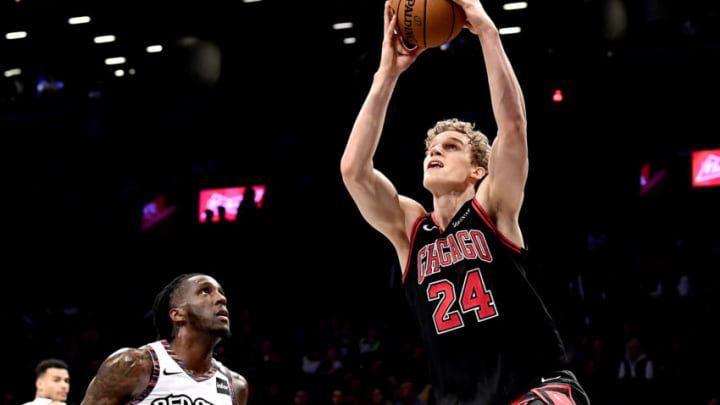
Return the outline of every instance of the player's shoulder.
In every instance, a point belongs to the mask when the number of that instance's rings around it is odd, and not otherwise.
[[[248,389],[248,382],[243,376],[227,367],[222,365],[220,362],[216,362],[218,367],[223,368],[225,372],[229,374],[229,376],[232,380],[232,385],[236,395],[238,401],[238,405],[243,405],[247,403]]]
[[[117,371],[124,370],[128,376],[139,376],[152,371],[153,367],[153,358],[147,346],[139,348],[121,348],[110,355],[101,366],[111,371]]]
[[[400,194],[399,199],[401,208],[405,217],[405,227],[406,233],[412,232],[412,228],[418,218],[427,215],[427,212],[423,206],[415,200]]]
[[[229,370],[233,381],[233,385],[238,389],[243,390],[247,390],[248,385],[247,381],[243,376],[238,373],[231,370]]]
[[[219,361],[213,358],[215,368],[219,370],[223,374],[232,379],[233,385],[237,386],[238,385],[247,386],[247,382],[245,378],[241,375],[223,364]]]

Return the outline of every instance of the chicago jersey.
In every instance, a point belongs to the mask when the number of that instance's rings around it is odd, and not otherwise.
[[[230,371],[219,362],[213,359],[212,368],[202,376],[195,376],[187,370],[183,362],[174,353],[169,343],[165,339],[148,344],[145,348],[151,355],[153,362],[153,370],[151,378],[145,390],[127,404],[131,405],[237,405],[237,400],[233,389]]]
[[[444,231],[431,214],[420,216],[413,226],[408,259],[403,281],[406,296],[420,328],[430,367],[431,382],[439,404],[507,404],[531,389],[540,378],[566,366],[567,358],[557,330],[543,303],[526,278],[526,250],[516,245],[501,234],[474,197],[462,206]]]

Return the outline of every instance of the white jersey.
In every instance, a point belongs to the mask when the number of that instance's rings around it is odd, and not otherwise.
[[[32,401],[30,401],[23,404],[24,405],[47,405],[52,402],[52,399],[46,398],[37,397]]]
[[[219,362],[213,359],[213,367],[205,375],[197,377],[188,371],[183,363],[175,354],[167,341],[163,340],[148,344],[145,348],[150,352],[153,362],[153,370],[151,378],[145,390],[127,404],[131,405],[237,405],[237,403],[228,369]]]

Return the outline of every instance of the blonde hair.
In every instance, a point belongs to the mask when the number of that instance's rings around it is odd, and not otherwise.
[[[465,135],[469,138],[469,144],[471,147],[472,163],[483,168],[488,171],[488,162],[491,148],[487,136],[481,132],[474,129],[474,124],[454,119],[445,120],[437,122],[434,127],[428,130],[425,142],[426,151],[429,150],[432,140],[438,135],[447,131],[453,131],[461,133]]]

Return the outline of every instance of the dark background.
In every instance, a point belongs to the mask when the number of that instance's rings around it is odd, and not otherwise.
[[[261,2],[3,1],[0,13],[2,32],[27,30],[26,40],[0,40],[0,70],[22,68],[21,76],[0,77],[0,122],[5,220],[2,321],[7,363],[2,390],[7,405],[19,404],[33,398],[32,370],[39,359],[56,356],[70,361],[73,378],[69,403],[78,404],[98,363],[118,347],[142,345],[155,337],[148,315],[154,294],[175,275],[196,270],[214,275],[229,293],[234,332],[252,323],[253,333],[238,333],[227,345],[227,364],[250,377],[259,399],[268,381],[255,373],[246,351],[262,350],[258,343],[271,338],[288,368],[283,391],[288,396],[298,387],[296,361],[311,347],[333,346],[321,342],[323,327],[350,323],[356,339],[371,327],[383,330],[387,347],[416,337],[398,286],[399,271],[392,246],[363,221],[342,184],[339,163],[347,137],[378,65],[382,27],[382,1],[304,2],[265,0]],[[686,403],[705,403],[717,393],[709,367],[718,356],[716,336],[719,258],[718,188],[694,189],[690,187],[690,151],[720,147],[717,127],[720,56],[718,9],[716,2],[563,0],[531,3],[524,11],[503,11],[501,1],[482,2],[498,26],[522,26],[522,33],[502,38],[526,97],[531,168],[520,222],[535,265],[531,277],[558,322],[576,370],[589,391],[602,397],[603,383],[613,382],[628,338],[639,336],[656,362],[656,379],[678,383],[646,390],[680,396],[693,387]],[[402,192],[431,209],[431,195],[420,184],[425,131],[440,119],[456,117],[473,122],[492,139],[495,130],[480,44],[465,30],[446,50],[429,50],[399,79],[374,163]],[[202,188],[265,184],[268,191],[262,209],[244,212],[237,223],[214,225],[197,224],[197,198]],[[147,232],[140,231],[142,207],[161,194],[177,210],[170,218]],[[640,167],[651,162],[653,173],[666,169],[665,179],[648,194],[640,195]],[[610,366],[599,376],[589,370],[595,341],[601,340]],[[39,76],[64,82],[63,89],[36,94]],[[105,57],[125,55],[125,77],[115,77]],[[682,276],[690,277],[691,293],[678,295],[675,287]],[[90,14],[92,23],[70,27],[66,18]],[[220,55],[219,71],[202,67],[216,50]],[[115,44],[92,44],[93,36],[116,34]],[[332,30],[333,22],[353,21],[351,30]],[[146,45],[163,44],[161,54],[145,54]],[[557,88],[565,95],[562,104],[551,101]],[[659,283],[665,286],[662,295],[652,295]],[[350,35],[358,42],[343,44]]]

